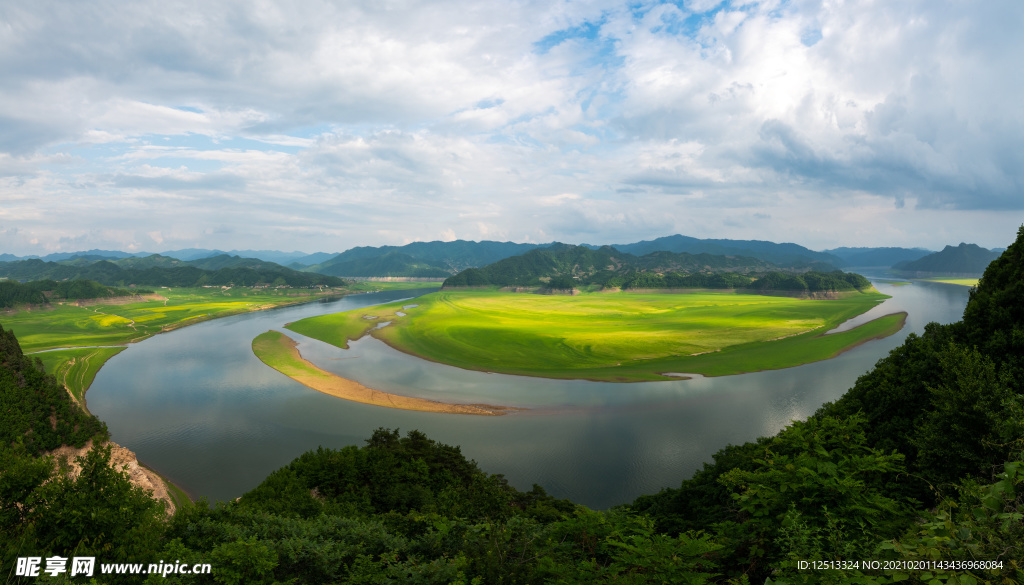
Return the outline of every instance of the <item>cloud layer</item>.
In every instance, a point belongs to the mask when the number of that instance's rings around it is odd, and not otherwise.
[[[844,245],[920,245],[935,248],[965,240],[988,246],[1005,246],[1024,217],[1024,119],[1018,104],[1024,78],[1015,74],[1024,43],[1018,32],[1024,5],[1011,1],[982,3],[797,1],[645,3],[600,2],[244,2],[88,2],[12,0],[0,9],[0,252],[38,253],[94,248],[160,250],[191,246],[339,251],[352,246],[453,238],[527,241],[624,242],[681,232],[692,236],[773,239],[822,248]]]

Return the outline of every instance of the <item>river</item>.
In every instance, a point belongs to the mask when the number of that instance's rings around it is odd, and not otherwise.
[[[306,317],[409,298],[435,289],[364,294],[213,320],[166,333],[128,347],[101,368],[87,395],[89,410],[107,423],[113,440],[134,451],[140,459],[197,497],[204,496],[212,501],[233,499],[257,485],[265,476],[311,448],[361,445],[378,427],[421,430],[434,440],[458,446],[487,473],[501,473],[519,490],[538,483],[551,494],[598,509],[632,501],[635,497],[678,485],[722,447],[776,432],[790,421],[807,417],[824,403],[838,398],[879,359],[931,320],[946,323],[960,320],[968,295],[968,288],[924,281],[897,287],[875,279],[877,289],[894,297],[872,310],[872,315],[908,311],[907,327],[892,337],[867,343],[833,359],[793,368],[717,378],[625,384],[540,379],[468,371],[411,357],[368,337],[344,351],[290,332],[304,356],[320,366],[379,390],[452,402],[476,402],[533,408],[533,412],[491,417],[402,411],[348,402],[312,391],[264,365],[250,351],[254,336]]]

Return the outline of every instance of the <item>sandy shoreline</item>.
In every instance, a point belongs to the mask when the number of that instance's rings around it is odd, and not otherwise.
[[[498,416],[525,409],[481,404],[455,404],[393,394],[376,390],[319,368],[301,356],[293,339],[277,331],[270,331],[256,338],[253,342],[253,350],[256,356],[269,366],[302,384],[321,393],[351,401],[385,407],[416,411],[493,416]],[[285,364],[268,354],[282,352],[286,352]]]

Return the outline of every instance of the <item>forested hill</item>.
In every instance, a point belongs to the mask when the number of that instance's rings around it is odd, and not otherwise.
[[[402,246],[360,247],[352,248],[328,260],[303,269],[314,272],[339,276],[437,276],[446,277],[466,268],[486,265],[511,256],[527,252],[539,246],[535,244],[524,244],[509,242],[456,240],[451,242],[414,242]],[[399,259],[405,266],[398,264]],[[367,272],[375,269],[379,272]],[[383,258],[390,255],[390,259]]]
[[[391,251],[380,256],[364,257],[356,257],[349,260],[341,261],[336,258],[328,262],[315,267],[316,272],[327,275],[356,277],[363,276],[398,277],[422,277],[444,278],[450,276],[453,271],[445,264],[438,261],[422,259],[417,259],[407,254],[396,251]]]
[[[215,286],[251,286],[262,283],[270,285],[285,285],[297,288],[306,288],[314,286],[343,286],[345,281],[337,277],[297,271],[272,263],[254,259],[223,256],[188,262],[157,255],[143,258],[130,258],[114,261],[107,260],[91,261],[80,259],[58,262],[47,262],[36,259],[11,262],[0,262],[0,276],[22,281],[43,280],[90,280],[110,286],[125,287],[132,285],[153,287],[158,286],[187,287],[208,285]]]
[[[52,280],[43,280],[26,283],[20,283],[12,281],[0,281],[0,308],[5,308],[28,304],[47,304],[51,299],[60,300],[95,299],[131,296],[143,292],[137,289],[129,290],[101,285],[93,281],[85,280],[77,280],[56,282]]]
[[[33,455],[65,445],[81,446],[89,439],[96,437],[106,439],[106,426],[93,416],[87,414],[73,402],[64,387],[52,376],[44,373],[40,360],[24,355],[14,334],[0,326],[0,463],[5,450],[15,446],[18,450]],[[3,472],[5,466],[0,464],[0,513],[11,503],[5,499],[11,495],[5,489]],[[6,525],[0,519],[0,526]]]
[[[329,260],[302,269],[315,272],[340,276],[424,276],[426,268],[445,272],[444,277],[469,268],[479,268],[510,257],[524,255],[532,250],[546,248],[551,245],[487,241],[480,242],[457,240],[450,242],[415,242],[402,246],[362,247],[351,248]],[[685,253],[693,255],[740,256],[757,259],[772,264],[790,266],[795,268],[828,271],[844,263],[839,257],[825,253],[812,251],[800,245],[748,240],[705,240],[679,235],[674,235],[654,240],[611,246],[621,253],[644,256],[654,252]],[[371,261],[392,254],[400,254],[416,260],[403,266],[392,261],[377,263]],[[587,245],[592,250],[598,250],[603,246]],[[367,272],[375,269],[379,272]]]
[[[846,560],[863,558],[911,560],[994,560],[992,571],[966,570],[959,572],[959,582],[1019,582],[1024,570],[1024,508],[1019,495],[1024,492],[1024,343],[1024,230],[1021,226],[1016,241],[987,268],[976,289],[972,291],[961,322],[945,325],[929,323],[921,336],[912,334],[835,402],[827,404],[805,422],[796,422],[773,437],[723,449],[678,488],[639,498],[631,509],[654,520],[657,531],[680,536],[691,530],[711,530],[729,544],[721,560],[726,575],[748,577],[752,584],[789,578],[802,583],[798,559]],[[900,580],[895,573],[885,574],[852,566],[843,571],[832,571],[829,583],[888,583]]]
[[[615,249],[637,255],[644,255],[657,251],[665,251],[679,253],[741,256],[752,257],[777,264],[819,270],[829,270],[845,265],[842,259],[826,252],[817,252],[793,243],[779,243],[756,240],[700,239],[677,234],[648,241],[643,241],[630,244],[612,244]]]
[[[660,251],[637,257],[606,246],[598,249],[562,244],[556,244],[480,268],[467,269],[445,281],[443,288],[492,286],[511,287],[538,287],[542,289],[564,290],[591,285],[606,288],[638,289],[657,288],[736,288],[749,287],[762,292],[781,291],[807,293],[865,290],[871,286],[863,277],[840,273],[803,272],[792,266],[782,266],[752,257],[678,253]]]
[[[867,267],[890,267],[900,262],[907,262],[916,260],[933,252],[922,248],[882,247],[878,248],[857,247],[853,248],[847,247],[836,248],[822,251],[838,257],[845,262],[846,266]]]
[[[983,273],[991,261],[1000,256],[998,252],[994,252],[973,244],[962,243],[956,247],[947,245],[942,251],[934,253],[913,261],[896,263],[892,268],[906,272],[921,272],[954,275],[979,275]]]

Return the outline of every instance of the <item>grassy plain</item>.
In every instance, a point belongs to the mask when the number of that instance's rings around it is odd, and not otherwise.
[[[906,314],[884,317],[851,330],[827,336],[820,335],[848,319],[865,312],[887,296],[873,292],[828,301],[708,291],[673,294],[614,293],[556,296],[484,291],[442,291],[406,302],[305,319],[288,325],[288,329],[341,347],[369,332],[398,349],[423,358],[469,369],[533,376],[620,381],[660,380],[666,372],[699,373],[714,376],[788,367],[829,358],[867,340],[891,334],[901,329]],[[392,325],[374,328],[385,321]]]
[[[979,280],[978,278],[956,278],[935,277],[931,278],[918,279],[933,282],[937,282],[972,287],[977,287]]]
[[[101,348],[92,346],[115,346],[140,341],[161,332],[219,317],[312,300],[316,291],[303,289],[257,290],[246,288],[161,288],[156,290],[156,295],[130,302],[102,303],[68,303],[0,312],[0,325],[16,334],[25,354],[37,353],[48,371],[64,381],[74,396],[80,400],[103,363],[124,348]],[[361,283],[351,287],[353,291],[381,290],[391,283]],[[48,351],[57,348],[74,348]]]
[[[76,348],[44,352],[35,355],[42,361],[47,372],[52,373],[72,394],[80,404],[84,404],[83,400],[86,389],[90,386],[100,368],[107,360],[124,350],[123,346],[113,347]]]

